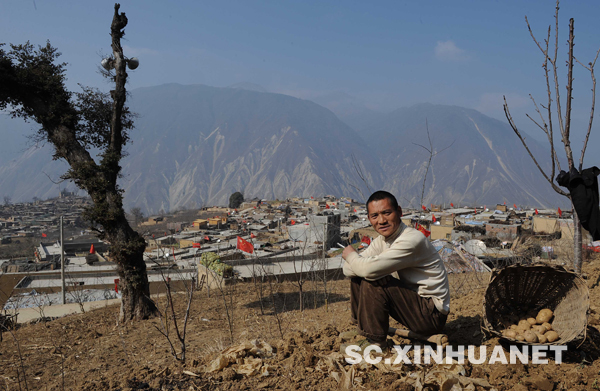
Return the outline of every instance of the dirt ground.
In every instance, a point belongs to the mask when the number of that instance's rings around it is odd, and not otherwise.
[[[327,281],[327,301],[322,281],[307,281],[304,286],[304,311],[299,311],[298,288],[291,282],[256,285],[251,282],[228,286],[222,293],[217,289],[195,293],[187,326],[185,363],[174,358],[159,317],[123,325],[117,323],[118,307],[113,306],[87,313],[23,326],[11,332],[4,332],[0,348],[0,389],[15,390],[212,390],[297,389],[325,390],[351,388],[368,390],[389,389],[414,390],[587,390],[600,389],[600,334],[597,329],[600,322],[600,309],[596,307],[600,297],[600,258],[583,265],[590,292],[591,308],[586,341],[569,347],[561,365],[551,360],[548,365],[516,364],[412,365],[348,365],[340,356],[340,332],[352,329],[349,311],[349,281]],[[497,338],[486,339],[480,330],[484,290],[483,286],[451,301],[451,312],[445,329],[452,345],[486,345],[489,356],[493,347],[501,344]],[[185,295],[177,293],[175,300],[178,324],[181,329],[186,305]],[[176,353],[181,349],[171,322],[169,330]],[[165,310],[166,298],[157,298],[161,310]],[[394,339],[395,344],[411,344],[410,340]],[[262,288],[263,304],[258,300]]]

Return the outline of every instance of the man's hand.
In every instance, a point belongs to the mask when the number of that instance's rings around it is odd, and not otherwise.
[[[356,250],[350,245],[351,246],[346,246],[343,251],[342,254],[343,259],[346,260],[346,259],[352,252],[356,252]]]

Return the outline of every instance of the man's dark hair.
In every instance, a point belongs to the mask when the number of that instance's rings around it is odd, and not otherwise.
[[[367,212],[368,210],[368,206],[370,202],[377,201],[387,199],[390,201],[391,205],[394,210],[397,210],[399,206],[397,200],[394,195],[386,191],[380,190],[372,194],[367,201],[366,205],[367,207]]]

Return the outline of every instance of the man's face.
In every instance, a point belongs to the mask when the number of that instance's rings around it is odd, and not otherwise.
[[[396,232],[401,223],[401,208],[393,209],[390,200],[386,198],[382,200],[373,201],[367,205],[368,209],[368,216],[369,220],[376,232],[377,232],[387,238]]]

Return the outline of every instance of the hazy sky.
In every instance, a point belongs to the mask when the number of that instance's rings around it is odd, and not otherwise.
[[[527,96],[531,92],[541,103],[545,96],[545,84],[541,67],[542,57],[529,35],[524,17],[528,16],[535,33],[541,41],[553,20],[555,2],[547,0],[529,1],[454,0],[434,1],[222,1],[122,1],[121,9],[129,19],[124,43],[126,56],[138,56],[141,66],[130,74],[130,88],[173,82],[225,86],[244,81],[259,84],[268,90],[308,99],[334,91],[342,91],[358,98],[373,109],[387,110],[422,102],[453,104],[473,108],[504,121],[500,97],[506,94],[518,122],[531,131],[524,112],[534,113]],[[47,39],[63,53],[62,60],[68,62],[68,84],[75,89],[77,83],[109,88],[96,71],[101,52],[110,53],[110,27],[115,3],[104,1],[0,0],[0,42],[44,44]],[[593,59],[600,44],[599,1],[569,0],[561,3],[559,47],[565,53],[569,18],[575,18],[576,55],[584,64]],[[577,67],[574,115],[576,128],[585,129],[589,113],[589,72]],[[563,57],[560,62],[561,71],[566,70]]]

